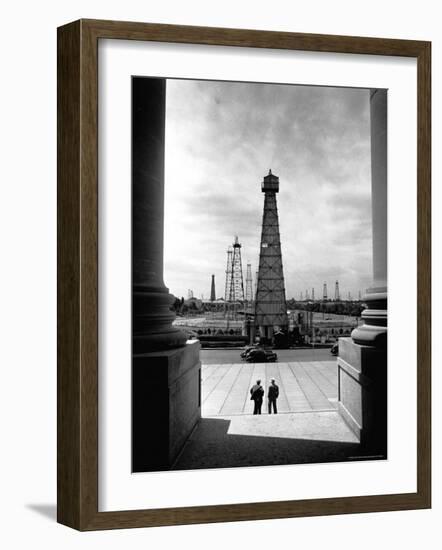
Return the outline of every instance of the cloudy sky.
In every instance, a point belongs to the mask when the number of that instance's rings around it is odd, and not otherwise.
[[[334,280],[339,280],[341,296],[346,297],[349,290],[354,298],[369,285],[371,272],[371,233],[369,91],[357,89],[245,83],[178,80],[167,80],[166,144],[165,251],[165,283],[173,294],[187,297],[188,289],[192,289],[195,296],[209,299],[211,274],[215,274],[217,297],[224,297],[226,252],[237,234],[241,243],[244,278],[248,261],[252,264],[253,278],[258,265],[260,234],[264,198],[260,184],[270,168],[280,179],[280,191],[277,197],[287,299],[314,288],[316,297],[321,296],[323,283],[327,281],[329,297],[334,297]]]

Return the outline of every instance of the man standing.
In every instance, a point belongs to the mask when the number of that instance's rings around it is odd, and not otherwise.
[[[273,410],[274,414],[277,414],[277,406],[276,402],[279,395],[279,388],[276,384],[274,378],[271,378],[271,383],[268,389],[268,413],[271,414],[271,410],[273,406]]]
[[[250,389],[251,397],[250,399],[254,401],[254,409],[253,414],[261,414],[262,402],[263,402],[264,390],[262,386],[261,385],[261,380],[257,380],[255,385]]]

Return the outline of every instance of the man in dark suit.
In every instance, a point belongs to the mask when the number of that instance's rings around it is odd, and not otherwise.
[[[268,389],[268,413],[271,414],[271,410],[273,406],[273,410],[274,414],[277,414],[277,406],[276,402],[279,395],[279,387],[277,386],[274,378],[271,378],[271,383]]]
[[[263,402],[264,390],[262,386],[261,385],[261,380],[257,380],[255,385],[250,389],[251,396],[251,400],[255,401],[254,402],[254,409],[253,414],[261,414],[262,402]]]

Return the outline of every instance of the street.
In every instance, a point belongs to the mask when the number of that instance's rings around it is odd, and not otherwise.
[[[304,362],[321,361],[332,361],[336,358],[330,354],[330,349],[287,349],[285,350],[275,350],[278,356],[278,362],[296,362],[300,361]],[[200,351],[201,362],[203,365],[218,364],[224,364],[241,363],[242,361],[240,355],[242,349],[222,349],[218,350],[214,349],[205,349]]]

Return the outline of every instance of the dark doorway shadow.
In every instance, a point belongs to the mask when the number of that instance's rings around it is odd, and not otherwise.
[[[194,469],[281,465],[315,463],[338,462],[364,459],[368,450],[363,450],[358,443],[312,439],[250,435],[228,434],[231,420],[212,418],[202,418],[197,428],[186,443],[181,454],[173,466],[173,470],[185,470]],[[379,456],[367,456],[370,460],[386,458]]]
[[[30,510],[34,511],[44,517],[53,521],[56,521],[57,515],[57,508],[55,504],[26,504],[25,507]]]

